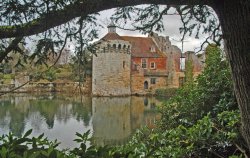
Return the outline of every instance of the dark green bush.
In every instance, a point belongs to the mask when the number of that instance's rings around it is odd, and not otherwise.
[[[155,96],[163,97],[167,97],[167,98],[171,97],[175,95],[177,90],[176,88],[163,88],[159,89],[156,89],[155,94],[157,95]]]

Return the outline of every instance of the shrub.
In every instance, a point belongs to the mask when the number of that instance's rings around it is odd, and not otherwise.
[[[163,97],[167,97],[167,98],[171,97],[175,95],[177,90],[176,88],[163,88],[159,89],[156,89],[155,94],[157,95],[155,96]]]

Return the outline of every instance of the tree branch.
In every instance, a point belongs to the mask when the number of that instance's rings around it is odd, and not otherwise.
[[[9,53],[17,47],[18,47],[18,45],[21,41],[23,38],[24,37],[16,37],[11,43],[5,50],[1,55],[0,53],[0,63],[5,59],[8,54]]]
[[[10,93],[14,92],[16,90],[21,88],[30,82],[31,81],[28,81],[23,84],[8,91],[2,92],[0,92],[0,96]]]
[[[12,26],[0,26],[0,39],[7,38],[23,36],[30,36],[36,34],[41,33],[51,28],[64,24],[77,17],[95,13],[100,11],[109,9],[117,7],[122,7],[127,6],[144,4],[175,5],[196,5],[200,4],[209,5],[211,4],[211,0],[154,0],[99,0],[80,0],[68,5],[63,8],[63,9],[51,11],[47,13],[43,13],[40,17],[29,22],[23,24]]]

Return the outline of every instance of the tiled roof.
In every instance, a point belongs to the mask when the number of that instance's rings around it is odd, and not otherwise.
[[[132,57],[162,57],[166,57],[166,55],[160,51],[151,38],[145,37],[136,37],[126,36],[122,36],[123,39],[130,42],[132,45]],[[155,51],[153,52],[150,50],[152,46],[153,47],[155,48]]]
[[[123,40],[123,38],[116,33],[112,32],[107,33],[102,39],[105,40]]]

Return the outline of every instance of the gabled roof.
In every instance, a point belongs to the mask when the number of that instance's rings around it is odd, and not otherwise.
[[[145,37],[136,37],[126,36],[122,36],[123,40],[128,41],[131,43],[132,47],[131,54],[132,52],[132,57],[156,57],[154,58],[161,57],[166,57],[166,55],[160,51],[152,39],[153,38]],[[151,50],[151,49],[153,46],[155,50],[153,53]]]
[[[110,32],[106,34],[102,39],[103,40],[123,40],[123,38],[116,33],[114,32]]]

